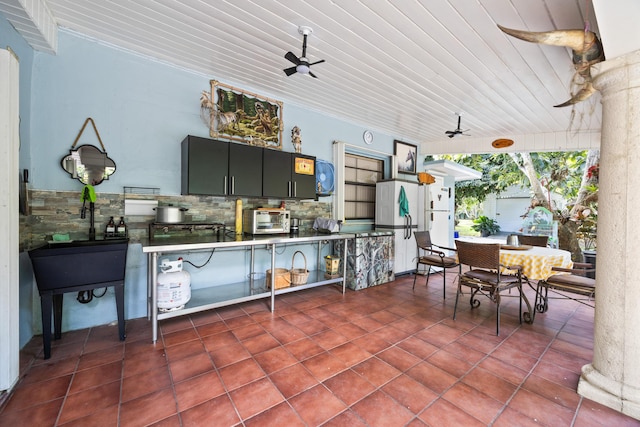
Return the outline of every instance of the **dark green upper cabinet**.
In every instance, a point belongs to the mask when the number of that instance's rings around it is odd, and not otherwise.
[[[316,199],[316,184],[315,169],[316,165],[315,161],[315,157],[292,153],[291,155],[292,159],[291,163],[294,198],[303,199]],[[304,162],[302,166],[299,165],[300,171],[297,171],[296,162],[301,160]]]
[[[188,195],[236,196],[255,197],[267,197],[283,199],[315,199],[315,157],[247,145],[192,136],[187,136],[181,143],[181,194]]]
[[[182,142],[181,151],[182,155],[181,166],[181,193],[195,195],[236,196],[243,196],[258,197],[262,196],[262,148],[191,136],[187,136]]]
[[[290,153],[273,150],[265,150],[263,154],[263,195],[267,197],[284,198],[291,198],[291,184]]]
[[[229,161],[228,165],[229,177],[229,187],[228,195],[262,197],[263,155],[263,148],[256,147],[234,143],[229,143]]]
[[[188,136],[182,141],[181,150],[181,191],[183,195],[189,194],[196,195],[227,195],[228,181],[228,170],[229,144],[225,142],[192,136]]]
[[[315,199],[316,195],[315,188],[315,157],[292,153],[266,149],[265,148],[263,158],[263,196],[267,197],[282,198]],[[301,173],[296,173],[296,159],[303,162],[306,167]]]

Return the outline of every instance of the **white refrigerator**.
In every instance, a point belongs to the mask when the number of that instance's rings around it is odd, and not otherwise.
[[[423,219],[424,223],[420,225],[421,229],[430,231],[431,241],[436,245],[448,247],[453,247],[454,221],[453,215],[454,209],[454,185],[446,186],[444,177],[436,176],[433,184],[420,186],[420,202],[423,207],[424,212]]]
[[[423,220],[423,213],[419,201],[419,186],[417,182],[400,180],[387,180],[376,183],[376,201],[375,224],[376,229],[389,229],[394,231],[394,250],[393,273],[398,275],[415,271],[417,258],[417,248],[413,231],[418,231]],[[400,208],[400,198],[403,189],[408,211],[407,215],[401,215]]]

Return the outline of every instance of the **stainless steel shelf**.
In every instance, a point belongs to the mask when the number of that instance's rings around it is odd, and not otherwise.
[[[345,290],[344,277],[346,273],[346,262],[343,262],[342,274],[338,276],[330,276],[321,270],[313,270],[309,272],[307,283],[274,290],[266,287],[266,278],[257,279],[192,289],[190,301],[180,310],[159,311],[157,304],[158,257],[171,253],[179,253],[217,249],[231,250],[243,247],[251,250],[251,278],[254,273],[253,261],[255,250],[269,250],[271,254],[271,269],[275,270],[276,247],[280,245],[304,245],[317,244],[317,265],[322,266],[321,246],[328,241],[343,240],[346,252],[346,240],[356,238],[354,234],[335,234],[305,234],[294,236],[277,236],[254,238],[241,237],[237,240],[231,240],[226,236],[190,239],[168,239],[162,242],[150,241],[142,247],[148,258],[147,284],[148,316],[152,323],[152,340],[156,343],[158,332],[158,321],[260,299],[270,298],[270,309],[274,311],[276,296],[321,286],[336,284],[342,285],[342,294]]]
[[[332,284],[342,284],[343,280],[342,276],[336,277],[327,278],[324,271],[313,270],[309,272],[309,277],[307,283],[302,285],[297,285],[279,289],[275,290],[275,295],[278,295],[298,291],[315,287],[327,285]]]
[[[254,281],[252,288],[250,281],[227,284],[197,289],[192,289],[191,298],[184,308],[179,310],[167,311],[158,310],[157,320],[172,318],[226,306],[250,301],[258,299],[268,298],[271,294],[270,290],[265,287],[264,280]]]
[[[202,311],[223,307],[259,299],[269,298],[271,295],[271,290],[266,287],[266,281],[262,279],[260,280],[254,280],[253,284],[248,281],[227,284],[196,289],[192,289],[191,298],[184,308],[178,310],[164,311],[159,308],[157,318],[160,320],[196,313]],[[279,295],[331,284],[342,284],[342,277],[326,277],[324,271],[320,271],[314,270],[309,272],[309,279],[306,284],[292,286],[275,290],[275,295]]]

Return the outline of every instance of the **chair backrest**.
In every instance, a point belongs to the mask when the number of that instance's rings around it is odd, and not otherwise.
[[[520,244],[525,245],[538,246],[543,247],[547,247],[548,241],[549,236],[543,235],[518,235],[518,240]]]
[[[456,240],[455,242],[457,247],[458,259],[460,263],[472,267],[498,270],[500,265],[499,256],[500,258],[500,244],[493,244],[475,243]]]
[[[432,243],[430,237],[430,232],[428,231],[417,231],[415,232],[414,233],[416,242],[418,247],[423,248],[430,248],[432,247]]]

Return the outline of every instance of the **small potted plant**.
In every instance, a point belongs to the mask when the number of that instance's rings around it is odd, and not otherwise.
[[[474,223],[471,227],[473,230],[480,233],[482,237],[486,237],[492,234],[498,233],[500,231],[500,227],[496,220],[483,215],[477,218],[472,222]]]

